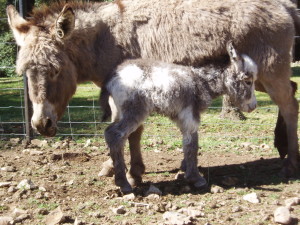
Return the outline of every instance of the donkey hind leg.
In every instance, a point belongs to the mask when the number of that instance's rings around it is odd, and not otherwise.
[[[131,159],[130,164],[131,166],[129,171],[127,174],[127,178],[132,187],[136,186],[142,182],[142,174],[144,174],[145,170],[145,165],[144,165],[141,153],[141,148],[140,143],[141,137],[143,130],[143,125],[140,125],[133,133],[132,132],[128,138],[129,142],[130,153]]]
[[[285,83],[281,80],[273,80],[273,82],[266,82],[264,85],[274,102],[278,105],[280,114],[284,120],[281,122],[281,118],[278,119],[280,125],[277,124],[276,131],[275,135],[282,134],[286,133],[287,141],[287,152],[288,156],[284,164],[281,174],[286,177],[293,176],[296,172],[298,168],[299,154],[298,138],[297,134],[298,112],[299,106],[297,101],[294,95],[294,89],[295,89],[288,79]],[[278,144],[280,139],[275,136],[275,143]],[[284,129],[284,130],[279,132],[279,129]],[[282,149],[279,151],[284,152]]]
[[[192,133],[188,133],[184,132],[183,135],[183,143],[184,159],[182,163],[182,168],[185,172],[185,178],[186,178],[188,182],[192,183],[196,188],[203,188],[207,186],[207,183],[205,179],[201,176],[197,167],[197,162],[198,162],[197,158],[198,146],[198,135],[197,131]]]
[[[111,96],[106,96],[107,92],[106,94],[107,90],[106,89],[102,89],[104,93],[101,92],[100,101],[103,108],[105,109],[107,115],[108,113],[108,109],[106,109],[107,107],[110,109],[109,114],[111,117],[111,122],[113,122],[118,121],[119,115],[117,108]],[[114,175],[114,171],[113,162],[111,158],[110,158],[102,164],[102,168],[98,175],[98,176],[102,177],[101,176],[111,177]],[[108,101],[109,106],[108,107],[106,101]],[[106,98],[108,99],[105,99]]]
[[[283,117],[282,116],[280,111],[279,111],[276,125],[275,130],[275,135],[274,144],[277,149],[278,149],[280,156],[281,159],[284,159],[288,152],[287,153],[288,145],[288,141],[287,128]],[[293,94],[294,96],[297,90],[297,83],[291,81],[292,91],[293,89]]]

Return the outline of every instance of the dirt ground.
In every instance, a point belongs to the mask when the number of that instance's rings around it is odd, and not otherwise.
[[[209,187],[204,190],[197,190],[190,186],[180,175],[179,166],[184,154],[179,149],[171,151],[166,149],[162,142],[160,150],[144,151],[143,155],[146,166],[146,173],[143,178],[143,184],[135,189],[134,195],[123,196],[115,185],[113,177],[97,177],[103,162],[108,159],[108,151],[103,142],[94,142],[78,143],[71,141],[42,141],[36,140],[29,146],[23,145],[19,139],[12,139],[1,144],[0,157],[0,224],[137,224],[252,224],[274,224],[274,212],[278,207],[288,205],[287,201],[292,198],[297,197],[299,201],[289,207],[289,224],[298,224],[300,219],[300,182],[299,177],[288,180],[284,180],[278,176],[282,163],[275,151],[263,156],[255,151],[241,149],[241,154],[219,150],[204,152],[199,157],[199,170],[209,182]],[[246,195],[254,192],[257,196],[253,202],[244,199]],[[28,187],[20,182],[25,179],[30,180]],[[153,191],[149,194],[150,185]],[[249,146],[244,146],[240,148],[249,148]],[[128,151],[126,157],[128,163]]]

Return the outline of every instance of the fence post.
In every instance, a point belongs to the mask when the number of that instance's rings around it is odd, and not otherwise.
[[[26,132],[25,137],[27,144],[29,144],[33,136],[31,127],[30,123],[31,115],[32,117],[31,108],[30,110],[31,103],[29,98],[28,89],[28,83],[27,79],[26,74],[23,74],[24,92],[24,105],[25,123],[25,128]],[[24,18],[25,17],[27,12],[26,11],[27,7],[26,6],[26,0],[19,0],[19,11],[20,15]]]

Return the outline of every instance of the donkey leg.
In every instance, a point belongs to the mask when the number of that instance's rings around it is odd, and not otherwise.
[[[281,142],[287,144],[287,152],[288,156],[284,164],[281,174],[286,177],[293,176],[296,172],[298,168],[299,158],[299,151],[297,131],[298,115],[299,106],[297,101],[294,95],[296,89],[288,79],[284,80],[278,80],[272,80],[274,81],[264,83],[265,88],[270,95],[273,101],[277,104],[279,108],[280,114],[283,118],[278,118],[278,122],[275,131],[275,143],[282,148],[285,145],[280,145],[278,144],[282,138],[287,137],[286,141]],[[279,152],[284,153],[285,150],[279,148]],[[283,137],[278,137],[279,134],[283,134]]]
[[[279,111],[276,125],[274,133],[275,135],[274,142],[274,146],[278,149],[280,156],[281,160],[282,158],[283,160],[288,153],[287,151],[288,147],[288,139],[286,123],[285,122],[283,116],[282,116],[280,111]],[[294,96],[297,90],[297,83],[291,81],[292,91]]]
[[[141,137],[143,130],[143,125],[141,125],[132,133],[130,135],[128,139],[129,141],[130,154],[131,158],[131,163],[130,161],[131,166],[129,172],[128,174],[127,172],[127,178],[129,182],[132,186],[136,186],[142,182],[142,174],[144,174],[145,170],[145,165],[144,165],[141,153],[141,148],[140,143]]]
[[[197,131],[193,133],[184,133],[183,136],[183,147],[184,155],[185,173],[185,178],[196,187],[199,188],[204,188],[207,184],[206,179],[201,176],[197,167],[198,159],[197,161],[198,145],[198,135]]]

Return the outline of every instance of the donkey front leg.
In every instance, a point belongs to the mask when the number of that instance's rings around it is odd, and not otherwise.
[[[183,143],[184,159],[182,162],[182,168],[185,172],[185,178],[197,188],[203,188],[207,186],[207,183],[205,179],[201,176],[197,167],[197,162],[198,162],[197,158],[198,148],[198,135],[197,131],[193,133],[183,133]]]

